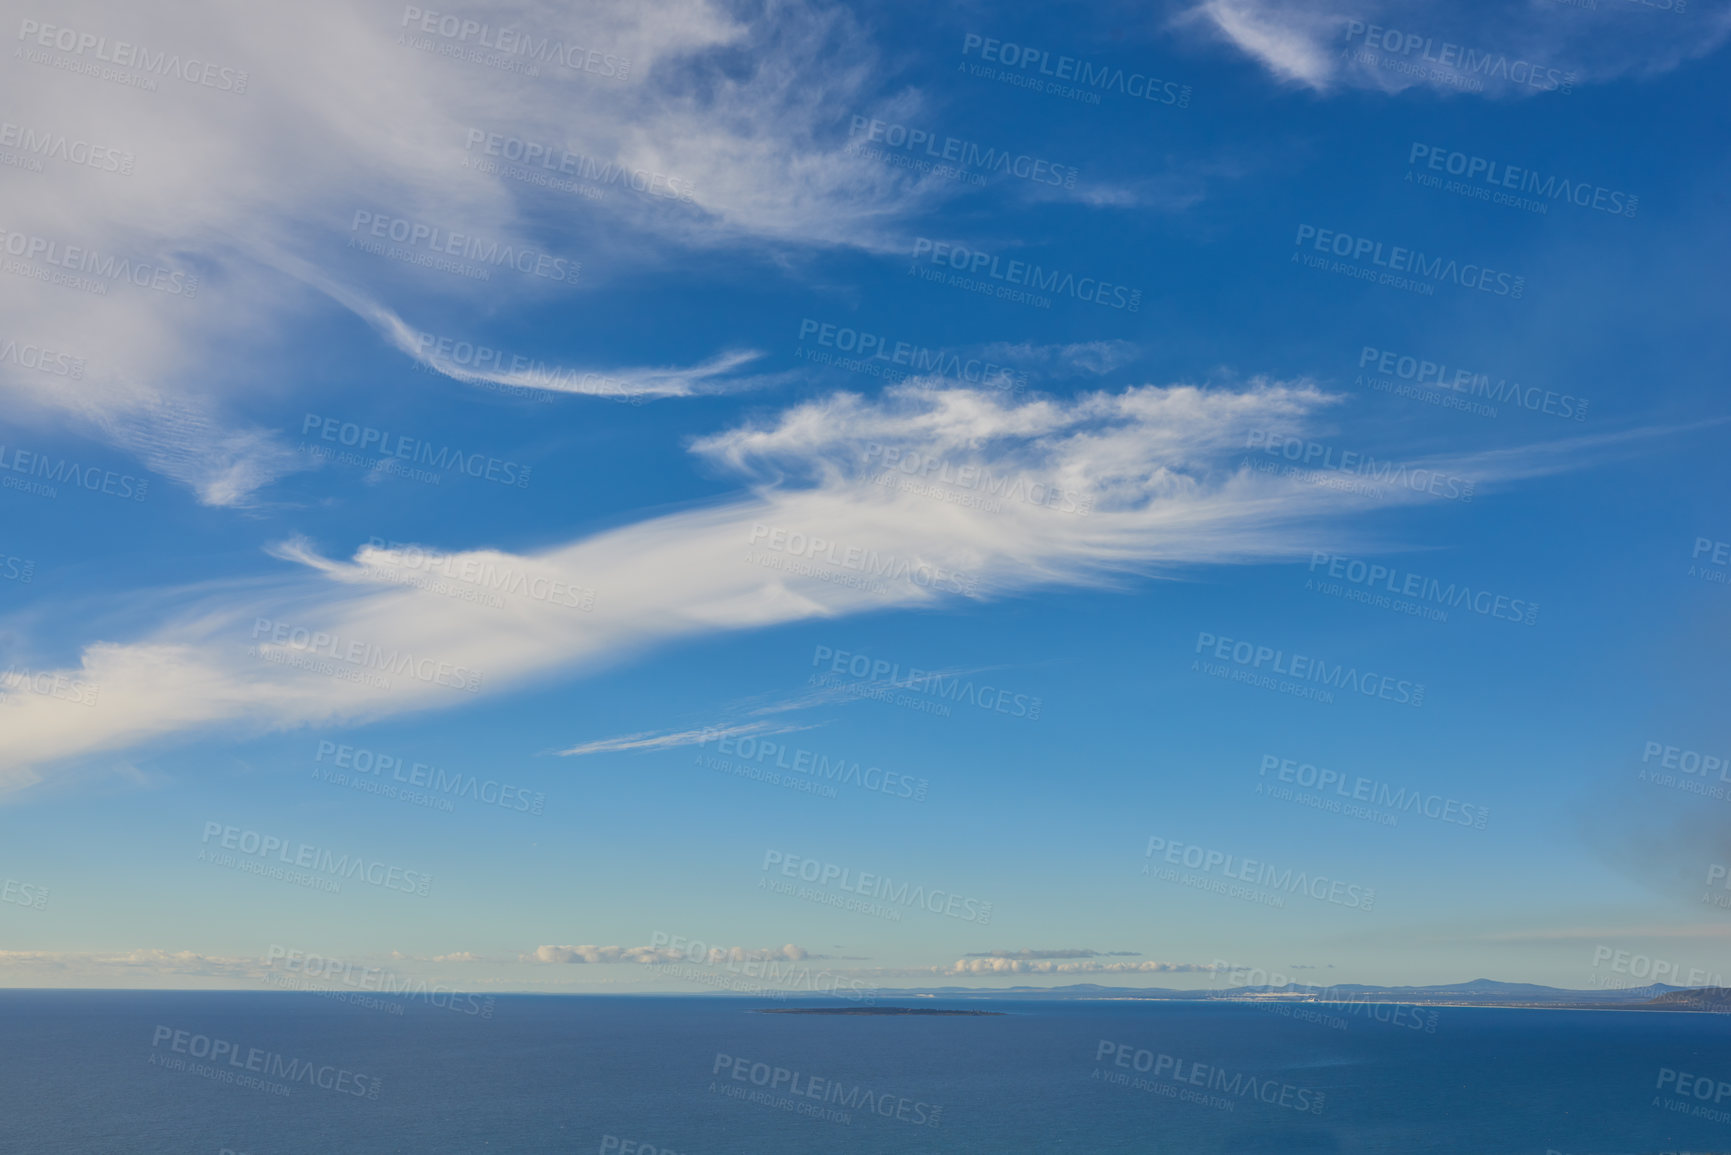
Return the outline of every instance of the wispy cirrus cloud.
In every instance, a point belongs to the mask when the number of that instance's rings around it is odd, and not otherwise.
[[[1306,557],[1317,547],[1360,545],[1364,514],[1431,500],[1420,486],[1326,486],[1305,471],[1260,471],[1244,458],[1249,433],[1295,437],[1314,429],[1335,400],[1308,383],[1261,382],[1237,390],[1153,385],[1018,402],[992,391],[900,386],[872,399],[840,393],[699,439],[692,450],[743,481],[745,492],[705,507],[650,518],[524,555],[460,542],[435,545],[445,568],[491,596],[454,597],[438,583],[416,582],[403,552],[362,546],[345,562],[295,540],[274,549],[287,567],[273,579],[208,584],[178,602],[174,616],[129,641],[91,640],[76,663],[40,672],[99,689],[92,704],[22,686],[0,696],[0,781],[16,789],[58,760],[164,740],[217,725],[246,732],[356,723],[417,710],[452,708],[548,675],[577,676],[687,638],[1058,586],[1117,589],[1139,574]],[[944,464],[964,497],[969,478],[1010,478],[1085,502],[1068,513],[1046,500],[938,501],[932,489],[883,485],[882,459],[889,450]],[[1466,465],[1432,455],[1427,467],[1461,472],[1485,486],[1531,474],[1534,455],[1508,454]],[[1544,471],[1568,467],[1611,449],[1615,439],[1545,456]],[[592,605],[550,595],[579,586],[595,590]],[[767,707],[743,722],[772,721]]]
[[[1330,86],[1337,70],[1327,41],[1338,34],[1339,19],[1331,10],[1308,5],[1272,3],[1262,0],[1205,0],[1183,17],[1184,22],[1212,26],[1222,37],[1269,69],[1278,79],[1320,89]]]
[[[1688,20],[1639,4],[1604,3],[1591,10],[1540,2],[1525,4],[1412,5],[1373,0],[1203,0],[1174,19],[1179,29],[1202,29],[1259,63],[1278,81],[1323,92],[1344,88],[1397,92],[1413,89],[1481,98],[1566,97],[1575,87],[1663,73],[1717,50],[1731,32],[1731,10],[1691,10]]]
[[[584,756],[593,754],[665,749],[701,745],[727,738],[750,736],[770,736],[801,731],[814,727],[778,725],[765,722],[747,722],[679,731],[645,732],[589,741],[557,752],[562,756]]]
[[[740,373],[758,355],[750,349],[717,349],[687,365],[563,364],[545,375],[428,359],[403,317],[461,316],[469,343],[490,344],[487,318],[598,290],[614,278],[668,266],[692,250],[775,244],[789,254],[839,246],[886,252],[900,246],[900,221],[954,192],[844,152],[833,127],[879,81],[869,34],[841,7],[825,3],[782,5],[775,20],[745,21],[714,0],[601,1],[578,9],[539,0],[489,5],[487,20],[605,49],[630,67],[606,77],[548,62],[536,70],[489,67],[430,51],[408,8],[359,8],[333,0],[309,0],[292,11],[195,1],[165,9],[97,0],[20,24],[21,47],[75,65],[82,59],[26,35],[51,15],[55,27],[221,63],[230,90],[167,79],[149,93],[23,57],[0,80],[9,120],[43,139],[93,140],[127,159],[123,172],[53,161],[8,181],[7,235],[16,234],[36,272],[0,278],[10,334],[82,358],[88,370],[75,387],[44,373],[0,365],[9,420],[51,437],[67,433],[104,440],[213,505],[252,505],[271,481],[306,465],[260,413],[296,387],[274,351],[330,319],[332,302],[366,320],[394,346],[456,380],[525,386],[573,396],[682,397],[772,383]],[[362,249],[361,213],[512,251],[549,254],[582,269],[573,285],[483,265],[484,280],[432,268],[445,256],[410,240],[396,260]],[[580,155],[602,174],[586,198],[519,178],[525,170],[474,150],[475,133]],[[59,274],[76,261],[145,270],[141,278],[90,276],[84,289]],[[678,179],[680,197],[637,192],[638,172]]]
[[[1468,936],[1475,941],[1521,943],[1567,941],[1614,942],[1649,939],[1716,939],[1731,938],[1731,922],[1691,923],[1555,927],[1491,932]]]
[[[369,324],[385,342],[425,368],[461,382],[639,402],[650,399],[730,392],[783,382],[784,375],[744,376],[738,372],[764,355],[756,350],[729,350],[693,366],[633,367],[588,367],[547,363],[468,341],[419,331],[364,289],[344,283],[305,260],[282,250],[260,250],[259,259],[319,290]]]

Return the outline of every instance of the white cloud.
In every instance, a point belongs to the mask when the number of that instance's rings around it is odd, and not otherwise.
[[[1095,961],[1064,961],[995,957],[966,957],[956,961],[949,972],[957,974],[1073,974],[1091,973],[1112,974],[1143,973],[1209,973],[1213,968],[1207,964],[1152,961],[1104,963]]]
[[[409,711],[449,708],[547,676],[584,673],[678,639],[1058,585],[1108,587],[1177,567],[1288,559],[1357,542],[1356,519],[1369,510],[1433,500],[1419,486],[1334,488],[1305,473],[1260,472],[1241,463],[1250,431],[1297,435],[1310,430],[1332,401],[1310,385],[1262,383],[1240,390],[1148,386],[1015,403],[991,392],[898,387],[871,401],[841,393],[698,441],[695,451],[749,479],[750,493],[708,507],[659,516],[527,555],[447,543],[436,582],[419,580],[407,552],[360,547],[346,563],[292,541],[275,551],[293,567],[271,582],[212,583],[189,595],[180,614],[132,641],[93,640],[60,678],[95,687],[93,707],[41,680],[0,695],[0,782],[17,789],[58,759],[136,745],[218,724],[252,731],[359,722]],[[1565,465],[1569,453],[1493,455],[1473,474],[1481,483]],[[897,462],[919,461],[922,489],[880,484],[892,449]],[[942,462],[956,484],[933,491],[924,462]],[[1074,497],[1072,513],[1040,494]],[[1460,472],[1452,461],[1425,460],[1426,467]],[[592,604],[574,598],[575,589],[594,590]],[[989,504],[981,478],[999,489]]]
[[[0,982],[13,987],[28,986],[211,989],[352,989],[373,994],[425,990],[425,981],[398,974],[391,966],[398,963],[474,964],[488,961],[480,955],[465,951],[419,958],[394,951],[383,957],[342,959],[273,947],[267,956],[210,954],[195,951],[148,948],[114,951],[0,950]]]
[[[102,975],[113,981],[172,976],[232,978],[253,976],[262,972],[262,964],[255,958],[203,954],[191,951],[168,951],[152,948],[111,953],[26,950],[0,950],[0,972],[14,980],[29,973],[77,976]],[[14,981],[8,985],[25,985]]]
[[[779,725],[763,722],[747,722],[679,731],[637,733],[582,743],[558,752],[561,756],[582,756],[600,753],[674,748],[705,744],[712,741],[745,736],[771,736],[801,731],[813,727]]]
[[[1717,50],[1731,31],[1731,10],[1691,10],[1688,20],[1637,5],[1603,4],[1593,12],[1550,3],[1416,6],[1381,0],[1203,0],[1177,18],[1179,27],[1203,27],[1265,67],[1278,80],[1320,91],[1341,87],[1397,92],[1412,88],[1488,98],[1542,97],[1568,99],[1564,76],[1571,87],[1663,73]],[[1378,29],[1377,42],[1366,43],[1371,27]]]
[[[712,0],[507,3],[465,10],[490,23],[631,59],[626,81],[546,63],[534,77],[443,56],[398,41],[420,30],[403,26],[403,9],[315,0],[284,8],[195,0],[167,7],[96,0],[42,9],[38,22],[248,73],[244,94],[163,76],[152,92],[55,66],[92,58],[16,42],[51,63],[19,57],[0,79],[8,119],[40,138],[91,142],[127,158],[124,173],[47,157],[40,172],[7,169],[6,241],[30,247],[44,273],[76,249],[160,268],[178,293],[97,277],[101,295],[24,276],[0,276],[8,336],[82,357],[88,369],[79,381],[7,365],[0,375],[10,421],[46,437],[71,432],[104,440],[216,505],[246,505],[271,480],[306,464],[254,416],[298,384],[271,371],[284,344],[319,323],[333,299],[376,325],[456,307],[479,319],[667,264],[692,246],[854,246],[882,252],[898,246],[896,221],[949,192],[838,149],[833,130],[877,78],[869,38],[840,7],[781,5],[770,20],[742,22]],[[582,261],[577,289],[499,268],[485,284],[346,247],[359,210]],[[642,194],[613,181],[599,202],[464,165],[473,130],[569,149],[618,171],[644,170],[683,181],[690,199]],[[736,373],[752,352],[718,349],[693,367],[582,367],[539,384],[505,372],[434,366],[460,379],[551,388],[563,392],[679,396],[745,386]],[[489,344],[484,330],[451,336]],[[593,386],[587,371],[624,383]]]
[[[388,344],[425,367],[460,382],[540,390],[551,393],[594,396],[637,403],[649,399],[734,391],[779,381],[780,377],[742,377],[737,370],[763,357],[757,350],[731,350],[689,367],[582,367],[553,364],[456,338],[422,333],[363,290],[341,283],[302,260],[281,251],[260,254],[260,258],[314,287],[367,322]]]
[[[800,961],[828,957],[813,954],[793,944],[762,949],[707,947],[698,944],[686,950],[652,946],[631,947],[582,945],[573,946],[543,945],[521,956],[521,961],[548,964],[581,964],[604,965],[629,964],[654,965],[695,962],[714,964],[720,963],[771,960]],[[704,948],[692,954],[697,947]]]
[[[1020,368],[1033,369],[1046,376],[1058,379],[1109,374],[1134,360],[1139,352],[1138,346],[1126,340],[1111,339],[1056,345],[1037,345],[1030,342],[1014,343],[996,343],[985,346],[983,352],[985,356]]]
[[[1193,10],[1193,18],[1211,23],[1225,38],[1262,63],[1280,79],[1321,89],[1327,87],[1335,74],[1334,64],[1327,39],[1338,34],[1338,18],[1303,5],[1270,3],[1263,0],[1205,0]]]
[[[1103,952],[1087,949],[1072,949],[1042,950],[1024,949],[1019,951],[999,950],[980,952],[971,952],[965,957],[971,958],[1042,960],[1069,959],[1086,959],[1102,957],[1137,956],[1140,952],[1123,951]]]
[[[1634,941],[1650,938],[1708,939],[1731,938],[1731,922],[1623,925],[1588,927],[1560,927],[1483,933],[1469,936],[1474,941],[1507,942],[1588,941],[1607,943]]]

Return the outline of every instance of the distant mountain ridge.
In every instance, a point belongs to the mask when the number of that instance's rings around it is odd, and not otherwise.
[[[1669,990],[1652,1000],[1654,1006],[1678,1007],[1724,1012],[1731,1011],[1731,988],[1721,987]]]
[[[1017,986],[997,988],[951,986],[927,988],[881,988],[878,997],[1027,1000],[1095,999],[1169,1001],[1366,1002],[1448,1005],[1587,1007],[1689,1011],[1731,1011],[1731,988],[1680,988],[1657,982],[1637,987],[1577,990],[1480,978],[1461,983],[1418,986],[1383,986],[1349,983],[1322,985],[1247,986],[1216,989],[1110,987],[1088,982],[1052,987]]]

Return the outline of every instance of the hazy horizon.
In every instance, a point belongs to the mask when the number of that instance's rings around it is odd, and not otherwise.
[[[1724,7],[1638,4],[1402,7],[1257,0],[1040,10],[682,1],[465,8],[323,0],[291,8],[73,0],[15,12],[0,134],[6,324],[0,328],[0,985],[9,988],[347,990],[375,980],[463,992],[705,994],[728,980],[793,991],[1066,984],[1207,989],[1221,973],[1268,973],[1301,984],[1441,985],[1487,978],[1575,990],[1720,984],[1731,933],[1731,739],[1723,706],[1731,565],[1724,389]]]

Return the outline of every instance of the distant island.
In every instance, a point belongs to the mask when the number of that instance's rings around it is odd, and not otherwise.
[[[910,1015],[933,1016],[975,1016],[1002,1015],[1006,1012],[959,1009],[864,1006],[860,1007],[824,1007],[770,1008],[760,1009],[755,1013],[778,1014],[845,1015]]]

